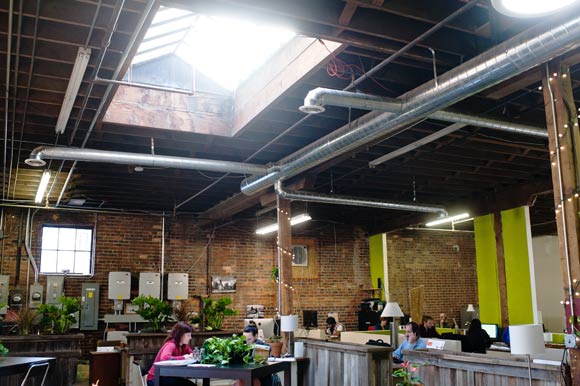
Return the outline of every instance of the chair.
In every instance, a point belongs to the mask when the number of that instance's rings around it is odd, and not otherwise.
[[[375,327],[373,326],[369,326],[368,329],[368,331],[374,331],[375,329]]]
[[[34,363],[30,364],[23,380],[20,386],[24,386],[29,377],[31,373],[36,372],[40,372],[44,367],[44,374],[40,386],[44,386],[45,381],[50,367],[50,365],[47,361],[42,363]]]
[[[149,370],[151,367],[152,361],[148,360],[144,357],[142,357],[142,358],[138,360],[134,360],[133,363],[135,365],[139,368],[140,377],[141,381],[141,386],[147,386],[146,375],[148,374]]]

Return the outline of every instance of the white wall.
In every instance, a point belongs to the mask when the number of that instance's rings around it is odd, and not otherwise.
[[[532,238],[534,263],[534,267],[537,301],[537,309],[542,312],[543,321],[546,331],[553,332],[562,332],[565,327],[565,316],[563,307],[559,302],[564,299],[564,295],[560,258],[558,236],[542,236]]]

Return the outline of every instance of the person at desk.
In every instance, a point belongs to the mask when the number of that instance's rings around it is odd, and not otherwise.
[[[265,342],[258,338],[258,327],[254,324],[250,324],[244,328],[243,333],[246,340],[246,344],[250,346],[257,345],[269,346],[269,344]],[[279,379],[274,379],[274,376],[265,376],[267,377],[253,379],[253,386],[271,386]],[[244,382],[238,379],[232,386],[244,386]]]
[[[423,316],[422,321],[422,325],[420,328],[420,336],[426,338],[440,338],[440,335],[436,330],[433,318],[430,316]]]
[[[379,323],[378,323],[374,326],[374,330],[389,330],[388,319],[387,317],[381,317]]]
[[[439,318],[439,322],[437,323],[437,327],[442,328],[449,328],[454,327],[449,323],[447,322],[446,317],[447,317],[445,313],[440,313]]]
[[[481,328],[481,321],[477,318],[472,320],[467,331],[465,340],[467,344],[467,348],[461,351],[468,352],[481,353],[486,354],[486,349],[490,347],[492,343],[491,339],[486,331]]]
[[[400,363],[405,361],[404,355],[402,353],[403,350],[409,350],[422,348],[426,348],[426,340],[422,339],[419,332],[420,330],[419,326],[415,322],[410,322],[405,326],[406,334],[405,333],[406,339],[393,353],[393,358],[396,363]]]
[[[167,360],[179,360],[192,358],[192,350],[189,344],[193,330],[192,326],[184,322],[178,322],[173,327],[160,350],[155,358],[154,363]],[[161,386],[193,386],[194,384],[185,378],[175,377],[161,377]],[[146,380],[148,386],[154,386],[155,369],[155,365],[153,364],[148,372]]]
[[[327,326],[326,330],[326,334],[331,337],[340,337],[341,332],[345,330],[342,324],[338,323],[334,317],[328,317],[326,321]]]

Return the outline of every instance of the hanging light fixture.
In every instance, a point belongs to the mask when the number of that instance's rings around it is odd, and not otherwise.
[[[469,218],[469,213],[463,213],[456,215],[442,218],[426,223],[425,226],[430,227],[442,224],[452,222],[450,223],[456,222],[459,220],[465,219]]]
[[[491,0],[493,7],[499,12],[505,15],[515,17],[535,17],[542,16],[559,11],[564,8],[578,2],[578,0],[552,0],[548,1],[544,0]]]
[[[270,225],[262,227],[256,230],[256,234],[262,235],[274,232],[278,230],[278,225],[279,224],[275,223]],[[291,218],[290,221],[291,226],[292,226],[311,220],[311,217],[307,214],[301,214]]]
[[[51,174],[49,170],[44,170],[38,187],[35,199],[35,203],[41,203],[43,200],[44,195],[50,179]]]

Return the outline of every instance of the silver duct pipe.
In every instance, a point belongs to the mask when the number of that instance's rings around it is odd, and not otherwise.
[[[400,113],[403,107],[403,103],[397,99],[331,89],[321,88],[317,88],[310,91],[304,99],[304,105],[299,108],[302,112],[314,114],[325,111],[324,106],[329,105],[387,112],[394,113]],[[548,134],[546,129],[538,126],[518,124],[487,117],[479,114],[467,114],[449,110],[440,110],[429,115],[428,118],[444,121],[482,127],[520,134],[548,138]]]
[[[212,160],[145,154],[117,152],[91,149],[73,148],[45,147],[41,146],[34,149],[25,163],[31,166],[40,167],[46,165],[44,159],[73,160],[77,161],[111,163],[117,164],[147,166],[148,167],[158,167],[199,170],[217,172],[227,172],[243,174],[258,174],[260,175],[270,173],[273,169],[260,165],[226,161]]]
[[[406,126],[455,103],[549,60],[580,45],[580,17],[578,13],[572,19],[546,25],[545,23],[535,26],[444,74],[438,78],[438,86],[432,80],[405,94],[400,99],[404,102],[401,114],[384,113],[344,134],[335,135],[331,134],[325,138],[325,142],[294,160],[280,166],[280,170],[261,177],[245,179],[241,184],[241,189],[244,194],[251,195],[273,184],[279,179],[286,179],[343,154],[356,149],[387,135],[394,135]]]
[[[303,192],[298,193],[294,192],[288,192],[283,190],[281,181],[277,181],[274,185],[275,192],[280,198],[291,200],[329,204],[377,208],[381,209],[396,210],[431,213],[438,213],[444,216],[448,215],[447,211],[442,206],[428,205],[424,205],[391,201],[383,201],[368,199],[364,199],[345,196],[326,195],[317,193]]]

